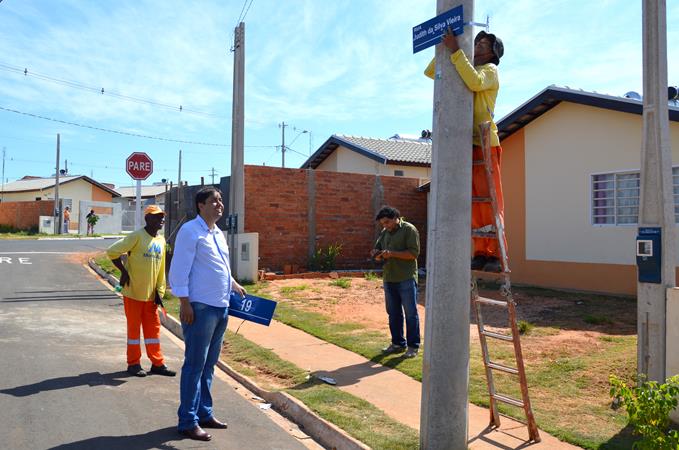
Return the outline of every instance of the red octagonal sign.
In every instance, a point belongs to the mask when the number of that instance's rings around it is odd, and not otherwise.
[[[126,159],[126,171],[134,180],[145,180],[153,173],[153,161],[145,152],[134,152]]]

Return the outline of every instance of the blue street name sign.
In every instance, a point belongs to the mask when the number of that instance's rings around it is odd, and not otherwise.
[[[229,315],[264,325],[269,326],[276,308],[277,302],[247,294],[243,297],[233,291],[230,297]]]
[[[445,34],[446,30],[450,27],[454,35],[459,35],[463,33],[463,5],[459,5],[444,13],[413,28],[413,53],[416,53],[427,48],[435,45],[441,42],[443,34]]]

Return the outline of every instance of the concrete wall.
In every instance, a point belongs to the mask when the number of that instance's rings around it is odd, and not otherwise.
[[[21,230],[28,230],[34,228],[38,228],[40,216],[52,216],[54,213],[54,200],[44,200],[42,201],[4,201],[0,203],[0,225],[4,225]]]
[[[362,155],[345,147],[340,146],[320,164],[317,170],[365,174],[374,175],[379,175],[394,176],[394,170],[402,170],[405,177],[424,179],[429,179],[431,175],[431,167],[423,167],[393,164],[383,164]]]
[[[417,226],[421,236],[421,265],[424,261],[426,245],[426,193],[417,191],[418,180],[411,178],[381,176],[299,169],[286,169],[256,166],[245,166],[245,232],[259,232],[259,245],[260,267],[280,271],[286,263],[307,267],[310,252],[315,248],[322,248],[338,243],[342,245],[342,252],[337,261],[338,268],[370,268],[369,253],[380,230],[373,218],[381,206],[388,204],[399,209],[407,220]]]

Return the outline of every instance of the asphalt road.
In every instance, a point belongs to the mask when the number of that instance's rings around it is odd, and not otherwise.
[[[212,442],[204,443],[183,439],[176,431],[179,379],[156,376],[143,378],[129,377],[126,372],[125,346],[126,338],[122,300],[99,281],[71,253],[93,251],[106,248],[113,240],[43,241],[0,241],[0,449],[178,449],[201,448],[238,449],[303,449],[299,435],[271,411],[262,411],[225,376],[216,377],[212,388],[217,418],[229,421],[229,430],[214,430]],[[177,370],[181,367],[183,346],[164,329],[160,339],[167,365]],[[144,353],[142,365],[147,368],[151,365]]]

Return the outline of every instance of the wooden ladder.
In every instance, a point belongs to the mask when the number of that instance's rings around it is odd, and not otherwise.
[[[530,440],[536,442],[541,440],[532,410],[529,395],[516,316],[516,304],[512,295],[504,226],[503,221],[499,215],[491,159],[490,136],[490,122],[485,122],[480,125],[483,159],[473,161],[473,165],[484,165],[489,192],[489,197],[475,197],[471,200],[475,203],[491,203],[494,219],[494,227],[490,230],[472,230],[472,236],[489,238],[498,240],[500,252],[501,272],[496,274],[472,271],[471,299],[473,308],[476,314],[479,335],[490,401],[490,427],[500,427],[500,416],[498,412],[497,401],[524,409]],[[483,320],[482,306],[506,309],[511,334],[506,334],[487,330]],[[490,360],[488,348],[488,338],[513,343],[516,368]],[[518,377],[522,398],[518,399],[497,392],[495,386],[494,371],[504,372]],[[500,279],[500,292],[504,300],[496,300],[479,297],[477,277],[490,275]]]

